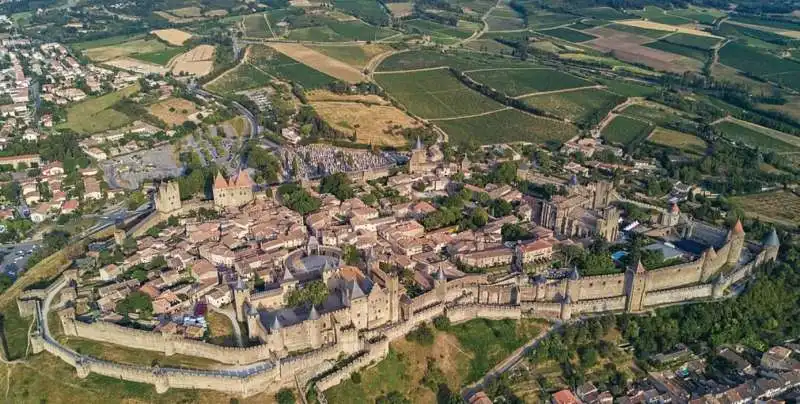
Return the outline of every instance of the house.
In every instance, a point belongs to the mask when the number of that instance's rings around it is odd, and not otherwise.
[[[79,202],[80,201],[72,199],[74,200],[68,200],[64,201],[61,207],[61,214],[69,214],[75,211],[79,206]]]
[[[40,223],[44,221],[48,218],[49,214],[50,208],[51,207],[49,203],[42,203],[35,208],[31,213],[30,218],[34,223]]]
[[[121,268],[113,264],[110,264],[101,268],[100,268],[99,272],[101,280],[105,281],[109,281],[114,279],[123,273],[122,272]]]
[[[92,177],[84,177],[84,198],[98,200],[103,198],[103,194],[102,194],[99,181]]]
[[[551,397],[551,404],[583,404],[569,389],[565,389],[554,393]]]
[[[46,176],[50,176],[61,175],[66,174],[62,163],[58,161],[54,161],[42,167],[42,175]]]

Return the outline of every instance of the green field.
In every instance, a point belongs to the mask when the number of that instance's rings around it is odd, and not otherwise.
[[[265,15],[260,13],[258,14],[253,14],[245,16],[243,21],[244,31],[243,36],[251,38],[272,38],[273,36],[268,27]]]
[[[652,6],[646,6],[643,11],[635,10],[631,12],[647,20],[659,23],[671,25],[681,25],[691,23],[690,20],[674,15],[666,14],[664,10],[658,7]]]
[[[573,29],[562,27],[552,29],[539,31],[544,34],[571,42],[578,43],[588,41],[597,38],[596,36],[590,35]]]
[[[437,23],[429,20],[414,19],[409,20],[404,23],[409,32],[413,34],[418,34],[429,35],[432,41],[444,44],[451,44],[471,36],[474,30],[466,27],[461,28]]]
[[[705,50],[710,50],[721,41],[719,38],[701,36],[682,33],[676,33],[663,39],[664,41],[683,46]]]
[[[474,80],[504,93],[509,96],[514,97],[535,92],[550,91],[589,86],[595,83],[561,72],[545,68],[531,68],[529,69],[508,69],[486,70],[467,72],[468,76]]]
[[[603,128],[601,135],[604,139],[610,143],[616,143],[625,145],[639,139],[643,138],[649,134],[654,127],[646,122],[620,115],[615,117],[610,123]]]
[[[71,129],[79,133],[95,133],[122,127],[132,122],[134,119],[123,113],[115,110],[111,108],[114,104],[125,97],[131,96],[140,90],[139,85],[136,84],[117,91],[113,92],[97,97],[93,97],[72,105],[67,108],[67,122],[61,125],[60,127]]]
[[[594,116],[595,117],[601,118],[617,105],[624,101],[624,97],[619,96],[603,90],[593,89],[584,89],[575,91],[537,95],[522,98],[527,104],[573,122],[580,122]]]
[[[302,41],[331,42],[354,41],[370,41],[379,40],[396,34],[397,32],[387,28],[370,25],[360,21],[340,21],[330,20],[324,25],[297,29],[293,29],[289,32],[288,39]]]
[[[690,20],[694,20],[700,23],[709,25],[713,24],[715,20],[725,14],[716,10],[708,9],[689,8],[685,9],[674,9],[669,11],[669,14],[685,18]]]
[[[659,40],[659,41],[648,43],[643,46],[650,48],[660,50],[702,61],[704,61],[711,56],[710,51],[700,49],[681,45],[670,42],[666,40]]]
[[[690,117],[685,113],[660,104],[651,103],[646,105],[640,104],[631,105],[624,109],[622,113],[627,116],[646,121],[658,126],[663,126],[678,122],[688,125],[694,125],[689,120]]]
[[[608,91],[627,97],[646,97],[657,93],[661,90],[656,86],[635,82],[631,80],[616,80],[603,78],[599,78],[598,81],[602,84],[606,86]]]
[[[135,54],[131,55],[132,58],[160,65],[166,66],[171,59],[176,56],[186,51],[188,49],[181,47],[172,47],[174,48],[169,48],[162,51],[146,53]]]
[[[592,8],[583,8],[576,11],[581,15],[602,20],[610,20],[630,18],[630,17],[619,11],[613,8],[609,7],[594,7]]]
[[[649,29],[633,26],[621,24],[612,24],[607,27],[614,30],[633,34],[653,38],[658,38],[670,33],[667,31]]]
[[[225,73],[209,83],[205,86],[208,90],[216,93],[225,94],[253,88],[262,87],[269,83],[273,79],[269,75],[257,69],[248,63],[244,63]]]
[[[546,29],[568,24],[579,19],[578,16],[571,14],[551,12],[538,9],[532,9],[528,16],[528,27],[534,29]]]
[[[785,40],[785,38],[776,34],[732,24],[724,21],[719,27],[716,33],[725,37],[736,41],[743,45],[747,45],[765,50],[779,51],[782,47],[781,44],[769,42],[778,39]]]
[[[785,59],[779,58],[767,53],[758,51],[756,48],[750,47],[736,43],[729,43],[719,50],[720,63],[756,75],[768,78],[772,75],[787,74],[800,75],[800,63]],[[800,82],[794,83],[790,81],[790,84],[800,88]]]
[[[138,34],[136,35],[123,35],[115,36],[94,40],[82,42],[78,42],[70,44],[71,47],[76,50],[82,50],[100,47],[116,45],[138,39],[142,39],[146,36],[142,34]]]
[[[523,141],[541,144],[549,142],[561,143],[579,134],[577,128],[567,123],[551,119],[544,118],[524,113],[515,109],[509,109],[478,117],[441,121],[435,121],[436,125],[446,132],[451,143],[464,143],[475,142],[481,144],[493,144],[507,142]]]
[[[389,22],[389,17],[386,13],[381,5],[375,0],[334,0],[333,3],[336,8],[360,18],[374,25],[387,25]]]
[[[757,147],[778,152],[796,152],[800,151],[800,138],[765,128],[756,126],[750,126],[746,124],[740,124],[736,122],[724,121],[713,126],[718,130],[727,138],[738,143],[744,143],[753,147]]]
[[[298,83],[306,89],[313,89],[323,87],[336,80],[335,79],[306,65],[296,61],[266,46],[258,45],[253,45],[249,62],[258,69],[270,75],[277,77],[281,79]]]
[[[532,62],[527,62],[491,55],[479,54],[472,52],[444,52],[433,50],[415,50],[392,55],[383,61],[376,70],[380,72],[421,69],[446,66],[463,71],[467,70],[515,67],[536,67]]]
[[[758,25],[786,30],[795,30],[800,31],[800,20],[794,20],[790,21],[784,19],[780,20],[773,18],[764,18],[756,16],[749,16],[736,14],[730,20],[748,24]]]
[[[489,31],[500,31],[521,29],[525,28],[525,22],[517,12],[507,7],[498,7],[491,12],[486,19],[486,21],[489,27]]]
[[[505,107],[460,83],[447,69],[438,69],[418,72],[386,74],[375,75],[375,77],[379,84],[393,97],[406,106],[409,112],[426,119],[443,118],[477,114],[500,109]]]
[[[647,140],[652,143],[681,150],[689,153],[701,155],[705,153],[707,146],[705,141],[698,137],[693,135],[680,132],[659,127],[656,127]]]

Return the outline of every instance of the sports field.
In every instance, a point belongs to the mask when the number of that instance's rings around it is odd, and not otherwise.
[[[573,126],[564,122],[532,115],[513,109],[508,109],[477,117],[452,120],[435,121],[436,125],[446,132],[451,143],[464,143],[475,142],[479,144],[493,144],[507,142],[525,141],[541,144],[552,142],[561,143],[577,135],[579,131]]]
[[[590,86],[596,84],[575,76],[547,68],[512,68],[508,69],[477,70],[464,72],[475,81],[491,87],[512,97],[520,96],[531,93],[546,91],[551,91]]]
[[[400,102],[413,114],[426,119],[456,117],[483,113],[502,109],[506,107],[467,87],[460,82],[447,69],[437,69],[416,72],[383,74],[374,76],[378,82],[389,94]]]

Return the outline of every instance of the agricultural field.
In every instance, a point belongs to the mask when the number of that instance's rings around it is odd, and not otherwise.
[[[710,50],[722,41],[720,38],[704,36],[700,36],[682,33],[675,33],[664,38],[661,40],[671,43],[683,46],[705,50]]]
[[[306,47],[334,59],[338,60],[356,68],[361,69],[366,66],[369,61],[374,57],[391,49],[391,48],[385,45],[377,44],[368,44],[364,45],[327,46],[313,45],[307,45]]]
[[[489,31],[501,31],[522,29],[525,28],[525,22],[517,12],[507,6],[500,6],[502,7],[497,7],[490,12],[486,19],[489,29]]]
[[[238,66],[228,71],[206,84],[205,88],[212,92],[224,94],[240,91],[253,88],[262,87],[269,83],[273,79],[268,74],[254,67],[248,63],[243,63]]]
[[[742,71],[774,81],[781,83],[789,87],[800,89],[800,62],[787,59],[780,58],[764,52],[761,52],[755,48],[735,43],[729,43],[721,48],[719,52],[720,63]]]
[[[155,116],[171,126],[179,125],[189,119],[189,115],[193,114],[198,111],[197,106],[191,101],[181,98],[176,98],[172,97],[149,106],[148,111]]]
[[[269,46],[286,56],[302,64],[339,80],[351,83],[357,83],[363,81],[364,77],[359,70],[339,60],[330,57],[300,44],[280,43],[275,42]]]
[[[669,14],[696,21],[699,23],[709,25],[713,24],[716,19],[726,15],[726,14],[718,10],[704,8],[690,7],[685,9],[677,9],[669,10]]]
[[[705,153],[707,146],[705,141],[698,137],[693,135],[668,129],[657,127],[653,131],[648,138],[649,142],[663,146],[674,148],[688,153],[701,155]]]
[[[664,105],[651,102],[643,104],[636,104],[626,107],[621,113],[627,116],[649,122],[657,126],[664,126],[672,123],[681,122],[687,125],[694,125],[689,120],[693,117],[686,113],[669,107]]]
[[[587,8],[579,9],[578,12],[581,15],[601,20],[613,20],[629,18],[631,17],[615,9],[610,7],[595,7],[593,8]]]
[[[155,52],[134,54],[130,56],[134,59],[159,65],[165,66],[175,57],[186,51],[186,48],[176,47],[174,48],[168,48],[164,50]]]
[[[547,68],[511,68],[505,69],[466,71],[467,75],[475,81],[491,87],[512,97],[516,97],[538,92],[554,91],[595,85],[591,82],[571,75]]]
[[[150,32],[155,35],[155,36],[173,46],[180,46],[193,36],[190,33],[176,29],[161,29],[152,31]]]
[[[390,13],[396,18],[400,18],[412,15],[413,7],[413,2],[392,2],[390,3],[386,3],[386,7],[388,8]]]
[[[412,118],[396,107],[389,105],[368,105],[358,102],[325,102],[312,102],[311,104],[319,115],[333,127],[351,136],[355,135],[357,143],[381,146],[398,147],[405,146],[409,141],[401,135],[393,133],[395,129],[420,127],[422,123]]]
[[[275,35],[270,31],[265,14],[258,13],[244,16],[242,23],[243,31],[243,36],[247,38],[271,38]]]
[[[556,27],[574,22],[580,18],[571,14],[566,14],[558,13],[537,9],[531,10],[528,16],[528,27],[532,29],[538,30]]]
[[[429,35],[432,41],[443,44],[453,44],[459,41],[470,37],[475,30],[471,26],[467,27],[455,27],[434,22],[428,20],[414,19],[403,22],[409,32],[416,34]]]
[[[514,50],[512,47],[505,45],[493,40],[483,39],[478,39],[466,43],[465,48],[474,50],[480,52],[510,55]]]
[[[789,191],[776,191],[773,192],[754,194],[743,196],[730,197],[731,201],[742,207],[746,215],[752,217],[765,221],[773,222],[792,227],[797,227],[800,222],[800,196]]]
[[[143,34],[139,34],[135,35],[120,35],[88,41],[72,43],[70,47],[77,51],[81,51],[94,48],[106,47],[145,38],[147,36]]]
[[[426,119],[447,118],[478,114],[499,110],[506,107],[496,102],[467,87],[460,82],[447,69],[437,69],[424,71],[404,73],[388,73],[375,76],[376,80],[388,93],[402,104],[413,114]]]
[[[573,122],[580,122],[593,116],[602,118],[612,109],[624,101],[624,97],[602,90],[594,89],[584,89],[582,90],[536,95],[520,98],[529,105]]]
[[[95,62],[104,62],[121,57],[139,54],[147,54],[166,51],[172,48],[161,41],[156,39],[136,39],[125,42],[117,43],[110,45],[88,48],[86,48],[83,52],[89,59]]]
[[[335,8],[362,19],[370,24],[379,25],[387,25],[389,21],[389,17],[385,12],[383,8],[377,1],[371,0],[334,0],[333,4]]]
[[[649,135],[654,126],[638,119],[631,118],[623,115],[618,115],[610,123],[603,128],[601,135],[607,142],[626,145]]]
[[[541,33],[564,40],[571,42],[578,43],[587,41],[598,38],[596,37],[573,29],[562,27],[539,31]]]
[[[577,135],[578,131],[576,127],[562,121],[545,118],[525,113],[515,109],[506,109],[485,115],[468,118],[435,121],[436,125],[446,132],[451,143],[466,143],[491,144],[523,141],[541,144],[552,143],[559,144]]]
[[[710,57],[710,51],[706,51],[699,49],[675,44],[664,40],[660,40],[644,45],[649,48],[660,50],[666,52],[683,56],[697,60],[704,61]]]
[[[636,20],[626,20],[622,21],[619,21],[611,27],[615,29],[624,29],[620,27],[625,27],[632,30],[637,29],[649,31],[659,31],[665,33],[676,32],[699,36],[717,37],[715,35],[705,31],[693,28],[689,26],[674,26],[650,21]],[[653,36],[656,38],[659,36]]]
[[[610,29],[615,31],[622,32],[639,36],[644,37],[656,39],[664,36],[670,33],[670,30],[657,29],[653,29],[648,27],[643,27],[631,25],[623,24],[622,22],[618,22],[605,27],[601,27],[598,29]]]
[[[668,14],[661,8],[653,6],[647,6],[642,10],[633,10],[632,13],[638,15],[646,20],[669,25],[681,25],[693,22],[683,17]]]
[[[168,65],[172,70],[173,74],[180,75],[185,73],[200,77],[209,74],[213,69],[215,48],[211,45],[204,44],[199,45],[188,51],[172,59]]]
[[[493,55],[477,54],[473,52],[451,52],[445,53],[433,50],[415,50],[410,52],[397,53],[385,59],[377,68],[376,72],[385,72],[424,69],[436,67],[451,67],[461,71],[481,69],[520,67],[536,67],[532,62],[525,62]]]
[[[680,33],[677,33],[663,38],[655,42],[646,44],[645,46],[688,57],[702,61],[704,61],[711,56],[711,49],[721,41],[718,38],[698,36]]]
[[[786,96],[787,102],[784,104],[757,104],[758,109],[784,113],[788,115],[794,119],[800,121],[800,96]]]
[[[617,80],[602,78],[596,79],[603,85],[607,86],[607,91],[627,97],[646,97],[655,94],[659,92],[659,88],[642,82],[638,82],[631,80]]]
[[[800,151],[800,137],[790,135],[767,128],[741,121],[735,121],[729,120],[720,122],[714,125],[727,139],[741,143],[747,144],[753,147],[757,147],[778,152],[796,152]]]
[[[307,89],[313,89],[323,87],[336,80],[335,78],[295,60],[269,47],[262,45],[252,45],[249,51],[248,63],[265,73],[284,80],[296,82]],[[340,66],[350,67],[339,62]],[[290,46],[293,44],[281,44]]]
[[[132,122],[134,119],[121,112],[115,110],[111,107],[122,99],[137,93],[140,89],[138,84],[97,97],[93,97],[67,107],[67,122],[59,126],[70,129],[79,133],[95,133],[122,127]]]
[[[288,39],[302,41],[329,42],[356,41],[373,41],[382,39],[397,34],[397,32],[387,28],[370,25],[359,20],[343,21],[331,20],[326,21],[325,25],[290,30]]]
[[[597,27],[584,31],[599,37],[582,44],[604,53],[612,53],[615,58],[631,63],[644,64],[656,70],[680,73],[687,71],[699,71],[704,64],[700,61],[680,55],[649,47],[645,44],[654,42],[654,40],[667,34],[660,31],[654,31],[637,27],[632,27],[619,24],[614,24],[609,27]]]
[[[323,89],[316,89],[314,90],[306,91],[305,94],[309,102],[322,102],[326,101],[335,102],[356,102],[369,105],[390,105],[391,103],[378,95],[372,94],[339,94]]]
[[[759,81],[746,76],[734,68],[723,65],[719,63],[715,63],[711,68],[712,77],[717,79],[739,84],[745,86],[749,89],[750,93],[757,96],[762,95],[766,96],[773,94],[775,87],[767,82]]]
[[[737,14],[732,17],[731,20],[737,22],[754,25],[776,28],[784,30],[791,30],[800,31],[800,21],[779,20],[772,18],[763,18],[756,16],[741,15]]]
[[[450,0],[449,3],[459,6],[465,14],[481,15],[488,11],[492,7],[496,5],[496,2],[491,0]]]

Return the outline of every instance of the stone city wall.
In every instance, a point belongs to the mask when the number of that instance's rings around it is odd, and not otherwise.
[[[626,296],[619,296],[617,297],[588,300],[583,300],[576,303],[572,303],[571,306],[572,314],[608,312],[620,311],[625,309],[626,301]]]
[[[671,303],[686,301],[711,297],[714,286],[711,284],[700,285],[680,288],[647,293],[644,297],[643,305],[646,307],[658,306]]]

